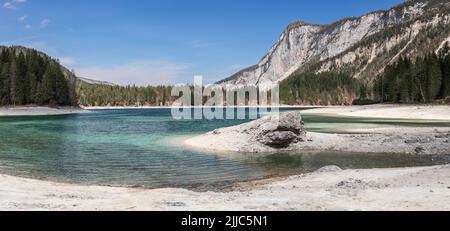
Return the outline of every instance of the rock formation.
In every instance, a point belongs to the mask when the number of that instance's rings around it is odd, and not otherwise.
[[[319,25],[307,23],[300,21],[292,23],[281,35],[278,41],[261,60],[258,64],[245,69],[218,83],[225,84],[247,84],[256,85],[279,82],[296,73],[306,72],[343,71],[350,73],[353,77],[371,79],[383,70],[385,66],[395,61],[404,54],[413,57],[429,51],[439,49],[445,41],[450,41],[450,3],[446,0],[411,0],[390,9],[373,12],[360,17],[347,18],[329,25]]]

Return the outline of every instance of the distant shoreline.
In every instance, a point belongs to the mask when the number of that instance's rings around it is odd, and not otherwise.
[[[450,121],[450,105],[417,104],[374,104],[376,105],[356,106],[340,106],[326,107],[309,110],[302,112],[303,115],[314,115],[337,116],[359,118],[368,118],[391,119],[427,120],[446,121]]]
[[[301,114],[308,115],[337,116],[348,117],[369,118],[392,119],[434,120],[439,121],[450,121],[450,105],[418,104],[374,104],[376,105],[358,106],[328,106],[306,105],[281,105],[273,108],[286,109],[308,109]],[[0,117],[29,116],[61,115],[86,113],[90,110],[130,110],[137,109],[172,109],[172,106],[91,106],[87,107],[83,106],[77,107],[72,106],[58,107],[34,106],[4,106],[0,108]],[[260,108],[256,106],[229,106],[235,108]],[[210,108],[208,107],[184,107],[187,108]],[[223,108],[230,108],[226,106]]]
[[[170,109],[174,107],[170,106],[81,106],[83,109],[88,110],[118,110],[137,109]],[[315,108],[332,107],[336,107],[334,106],[318,106],[310,105],[312,106],[304,105],[295,106],[291,105],[282,105],[278,106],[270,106],[268,107],[279,108]],[[224,106],[218,108],[228,108],[232,107],[233,108],[259,108],[263,106]],[[200,106],[186,106],[182,108],[210,108],[212,107]]]
[[[79,107],[68,106],[60,107],[54,107],[56,108],[41,106],[12,106],[10,107],[0,107],[0,117],[5,117],[28,116],[41,116],[64,115],[84,113],[87,113],[88,111]]]

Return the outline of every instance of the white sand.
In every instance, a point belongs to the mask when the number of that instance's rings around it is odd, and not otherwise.
[[[219,155],[229,155],[229,152],[254,153],[266,153],[284,151],[292,151],[321,152],[328,151],[362,153],[390,153],[413,154],[450,154],[450,128],[425,127],[421,128],[409,127],[399,127],[368,129],[353,129],[348,131],[363,133],[361,134],[329,134],[308,132],[306,141],[292,144],[288,147],[281,149],[276,149],[262,144],[252,139],[252,134],[243,131],[249,130],[245,127],[252,124],[244,124],[237,126],[215,130],[206,134],[190,138],[184,141],[187,146],[193,148],[207,150],[215,153]]]
[[[374,118],[395,119],[405,119],[428,120],[441,120],[450,121],[450,105],[405,105],[383,104],[378,105],[360,106],[329,107],[307,110],[301,113],[305,115],[312,115],[316,114],[321,115],[332,115],[354,117]]]
[[[85,113],[89,111],[87,111],[77,107],[60,107],[56,108],[44,107],[0,107],[0,117],[9,116],[35,116],[56,115],[61,115],[72,114]]]
[[[314,173],[295,176],[264,184],[256,182],[243,184],[234,191],[230,192],[195,192],[182,189],[157,189],[153,190],[71,185],[0,175],[0,210],[450,210],[450,165],[444,166],[392,169],[349,170],[334,172]]]

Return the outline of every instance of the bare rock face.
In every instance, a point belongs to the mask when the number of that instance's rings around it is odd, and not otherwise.
[[[281,35],[276,43],[262,59],[257,64],[242,70],[230,77],[218,83],[227,84],[260,85],[280,82],[295,73],[302,72],[306,69],[312,68],[308,71],[320,72],[332,70],[354,65],[356,71],[349,73],[356,78],[376,75],[384,65],[383,63],[387,63],[409,53],[420,53],[414,49],[410,50],[404,44],[413,41],[424,28],[432,27],[436,29],[439,23],[446,26],[450,23],[450,14],[444,10],[450,7],[448,0],[411,0],[390,9],[369,13],[360,17],[346,18],[329,25],[319,25],[307,23],[300,21],[290,24]],[[442,33],[443,35],[427,43],[420,44],[436,48],[450,35]],[[386,37],[382,34],[392,34],[392,27],[400,27],[399,32],[390,37]]]
[[[250,128],[253,139],[262,144],[268,146],[275,148],[285,148],[290,146],[291,144],[301,142],[306,140],[306,133],[300,112],[294,112],[286,112],[279,115],[269,116],[253,122],[248,125],[252,126]]]

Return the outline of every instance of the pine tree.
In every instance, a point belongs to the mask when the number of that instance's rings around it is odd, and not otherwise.
[[[39,91],[40,99],[41,100],[39,100],[41,104],[45,104],[56,105],[55,96],[55,86],[56,88],[55,81],[55,76],[54,71],[53,64],[50,64],[47,69],[43,76]]]
[[[3,105],[2,98],[3,100],[3,92],[5,79],[3,71],[4,67],[3,67],[4,65],[1,61],[0,63],[0,106]],[[0,57],[0,62],[1,60],[1,55]]]
[[[399,96],[400,102],[406,103],[413,102],[415,93],[414,86],[414,82],[413,75],[411,67],[411,61],[407,58],[401,58],[399,62],[395,71],[398,74],[399,78]]]
[[[416,89],[418,93],[418,97],[420,101],[425,102],[427,101],[426,89],[427,77],[426,68],[424,59],[418,58],[416,60],[414,71],[414,77]]]
[[[0,73],[0,80],[1,82],[0,87],[1,85],[0,92],[0,104],[3,105],[8,105],[9,103],[9,64],[7,63],[3,63],[2,67],[2,71]]]
[[[450,96],[450,47],[448,42],[446,42],[444,46],[441,50],[439,55],[440,61],[442,78],[442,82],[440,92],[440,97],[443,98]]]
[[[70,105],[70,90],[68,86],[68,83],[64,75],[59,66],[52,65],[54,69],[53,71],[55,82],[55,101],[56,101],[58,105]]]
[[[25,57],[21,51],[17,59],[16,69],[16,76],[14,89],[14,93],[15,97],[14,100],[14,104],[21,105],[26,103],[28,85],[27,76],[27,67]]]
[[[442,83],[442,98],[450,97],[450,54],[449,54],[444,58],[443,58],[441,66],[442,66],[441,71],[442,69],[442,78],[443,76]]]
[[[27,93],[27,102],[30,103],[37,103],[37,84],[38,84],[36,76],[33,72],[29,71],[27,73],[27,79],[29,86]]]
[[[426,69],[426,95],[427,101],[431,101],[436,99],[439,94],[441,88],[441,84],[442,76],[440,63],[438,58],[435,53],[433,53],[429,55],[425,61]]]

